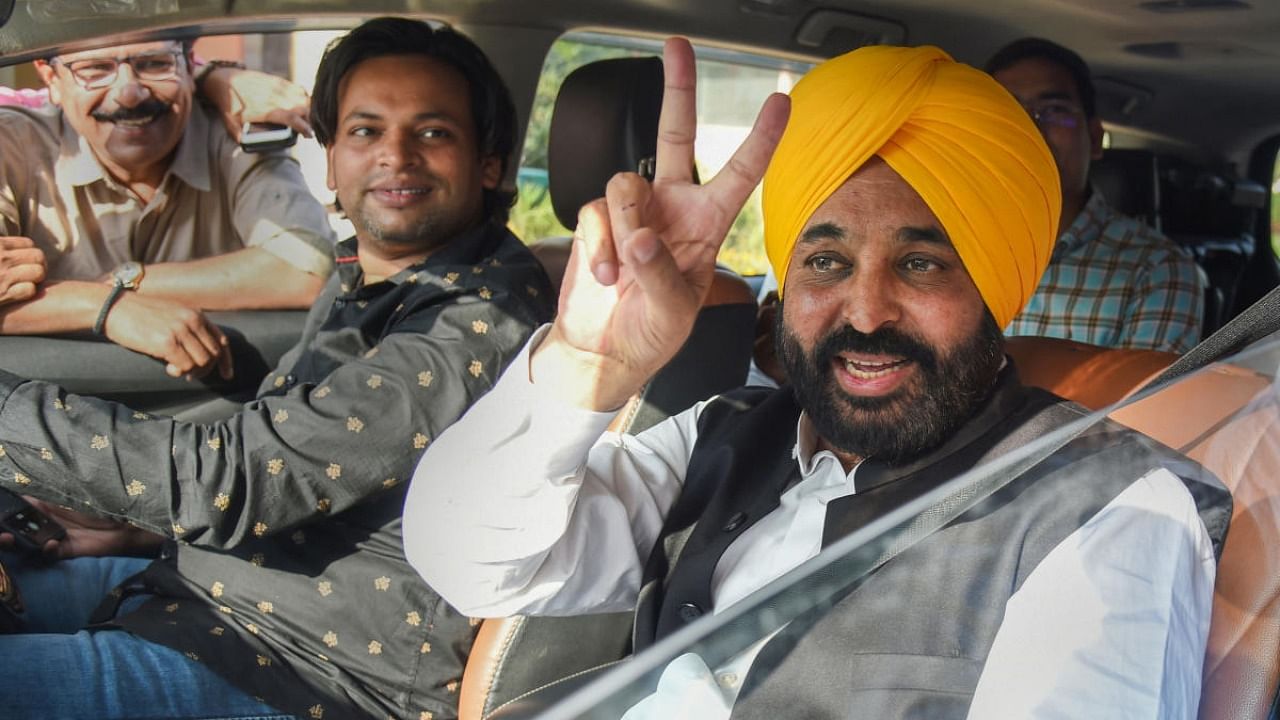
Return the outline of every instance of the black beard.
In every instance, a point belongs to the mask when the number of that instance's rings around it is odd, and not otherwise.
[[[784,313],[780,304],[775,321],[776,349],[799,403],[811,419],[819,436],[839,451],[896,465],[916,458],[947,440],[970,418],[992,389],[1003,359],[1003,334],[988,311],[972,337],[947,356],[941,356],[922,339],[888,326],[867,335],[845,325],[820,340],[813,352],[808,354],[782,321]],[[839,387],[833,375],[833,359],[840,352],[895,355],[916,363],[921,371],[903,387],[888,396],[870,398],[850,396]]]

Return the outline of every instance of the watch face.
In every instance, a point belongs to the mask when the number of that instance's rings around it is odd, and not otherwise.
[[[135,261],[128,261],[118,266],[112,273],[113,278],[117,284],[130,289],[135,288],[143,275],[143,266],[139,263]]]

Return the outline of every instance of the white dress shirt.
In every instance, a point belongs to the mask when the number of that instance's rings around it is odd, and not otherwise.
[[[529,382],[527,347],[493,389],[432,444],[416,469],[405,507],[404,537],[407,559],[442,596],[466,615],[489,617],[525,614],[565,615],[625,610],[634,607],[645,561],[680,490],[695,441],[702,403],[636,436],[604,433],[612,415],[568,406],[551,389]],[[1047,555],[1009,602],[974,698],[970,717],[1195,718],[1210,613],[1215,566],[1210,540],[1182,480],[1158,468],[1143,476]],[[818,450],[808,419],[801,415],[795,451],[802,479],[782,495],[780,506],[738,537],[718,562],[712,580],[713,609],[721,611],[819,552],[827,502],[857,492],[857,468],[847,474],[832,453]],[[666,708],[699,707],[700,717],[726,717],[760,642],[719,669],[708,670],[698,657],[684,656],[669,666],[656,694],[634,708],[627,718],[666,717]]]

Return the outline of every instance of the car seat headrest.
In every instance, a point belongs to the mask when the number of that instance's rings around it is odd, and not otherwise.
[[[548,152],[548,186],[557,218],[567,229],[576,227],[578,208],[590,201],[603,196],[607,182],[616,172],[633,171],[651,176],[656,152],[658,121],[664,86],[662,61],[655,57],[600,60],[580,67],[566,77],[556,99],[550,126]]]

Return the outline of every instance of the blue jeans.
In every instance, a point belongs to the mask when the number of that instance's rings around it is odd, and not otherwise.
[[[119,630],[82,630],[94,609],[112,587],[145,568],[150,560],[118,557],[69,559],[46,565],[27,563],[11,552],[0,556],[24,599],[26,633],[0,636],[0,716],[13,718],[102,719],[110,718],[237,719],[241,720],[291,717],[253,699],[207,668],[178,652]],[[137,607],[146,597],[132,597],[122,603],[121,614]]]

